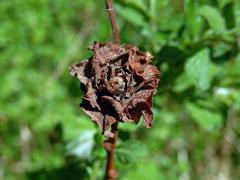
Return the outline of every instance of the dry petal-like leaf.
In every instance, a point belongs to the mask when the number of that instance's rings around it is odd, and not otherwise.
[[[81,84],[82,82],[85,86],[88,80],[88,76],[89,78],[88,72],[89,74],[91,70],[88,70],[87,64],[89,63],[88,60],[84,60],[80,62],[81,63],[74,64],[69,67],[70,74],[73,76],[76,76],[81,82]]]

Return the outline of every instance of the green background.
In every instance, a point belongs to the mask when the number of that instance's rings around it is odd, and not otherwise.
[[[117,15],[121,42],[135,44],[143,51],[150,51],[154,56],[153,62],[161,71],[162,75],[157,94],[154,98],[154,121],[151,129],[142,128],[141,121],[138,125],[126,124],[120,124],[119,140],[116,155],[116,165],[119,172],[119,179],[126,180],[152,180],[161,179],[178,180],[201,179],[205,180],[226,179],[240,179],[240,29],[240,0],[115,0],[114,5]],[[0,0],[0,179],[10,180],[15,179],[103,179],[106,155],[102,147],[103,138],[99,129],[83,112],[79,107],[81,100],[81,94],[78,81],[69,75],[68,68],[70,64],[91,56],[91,52],[87,50],[88,45],[94,41],[112,41],[112,36],[104,0]]]

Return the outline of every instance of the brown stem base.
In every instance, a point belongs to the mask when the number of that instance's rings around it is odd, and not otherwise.
[[[118,134],[118,123],[116,123],[112,125],[112,130],[111,130],[114,135],[114,137],[109,139],[105,140],[104,145],[104,147],[107,153],[107,161],[105,175],[105,180],[115,180],[118,174],[114,167],[114,153],[116,145]]]

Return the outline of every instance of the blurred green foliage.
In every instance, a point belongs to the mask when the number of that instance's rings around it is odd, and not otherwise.
[[[114,0],[120,30],[121,42],[136,44],[141,50],[151,52],[155,57],[153,63],[158,66],[162,73],[158,92],[154,99],[154,121],[151,129],[144,129],[141,125],[121,124],[120,128],[118,146],[116,154],[119,179],[128,180],[155,179],[178,179],[182,180],[195,179],[240,179],[240,173],[240,22],[240,0]],[[69,1],[65,0],[0,0],[0,179],[99,179],[103,178],[106,155],[102,147],[103,138],[98,129],[79,108],[81,94],[78,82],[68,74],[68,65],[90,56],[87,46],[94,41],[110,41],[112,37],[109,21],[105,11],[104,1],[82,0]]]

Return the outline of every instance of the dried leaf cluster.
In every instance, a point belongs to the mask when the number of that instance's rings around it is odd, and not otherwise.
[[[143,119],[143,125],[148,128],[151,126],[153,115],[151,108],[152,108],[152,97],[156,92],[157,87],[160,77],[160,73],[154,65],[149,64],[152,58],[151,54],[140,52],[137,47],[130,45],[119,45],[108,42],[106,43],[95,42],[88,48],[94,52],[92,57],[79,63],[70,66],[70,71],[71,75],[76,76],[81,82],[81,87],[84,92],[84,96],[81,105],[82,109],[100,126],[104,135],[108,137],[113,136],[109,130],[112,124],[116,122],[133,122],[138,123],[141,115]]]

